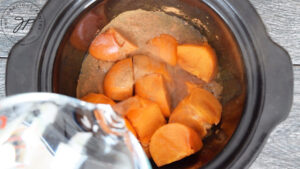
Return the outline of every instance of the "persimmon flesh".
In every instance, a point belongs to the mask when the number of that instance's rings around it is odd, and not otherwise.
[[[160,107],[165,117],[169,117],[170,115],[170,97],[165,85],[162,75],[158,74],[153,74],[146,76],[136,81],[135,87],[135,91],[137,95],[150,100],[158,104]]]
[[[177,62],[177,48],[178,44],[176,39],[172,36],[167,34],[161,34],[161,35],[152,39],[149,43],[157,52],[156,52],[160,59],[173,66],[175,66]]]
[[[179,45],[177,49],[178,61],[179,66],[186,71],[199,78],[206,82],[210,82],[215,76],[217,72],[217,58],[215,53],[213,49],[209,44],[205,43],[206,44],[199,45],[195,45],[189,44]]]
[[[151,139],[150,146],[150,151],[152,158],[158,167],[160,167],[182,159],[193,154],[201,149],[203,145],[202,141],[198,134],[192,129],[184,125],[177,123],[171,123],[166,125],[165,125],[157,130],[153,135]]]
[[[204,89],[200,88],[194,88],[188,96],[181,101],[172,113],[172,117],[171,115],[170,120],[172,122],[183,122],[184,120],[184,124],[189,124],[188,126],[192,125],[193,121],[198,121],[199,125],[204,124],[203,128],[208,128],[205,126],[213,125],[213,124],[217,125],[220,122],[222,109],[221,103],[209,92]],[[182,118],[188,114],[189,114],[193,116],[194,117],[185,117],[185,120],[181,119]],[[196,126],[195,130],[199,130],[201,128]]]
[[[133,57],[134,76],[135,80],[135,81],[147,75],[154,74],[152,73],[161,74],[169,83],[172,79],[171,76],[168,71],[165,63],[155,60],[148,56],[144,55],[137,55]]]
[[[133,94],[133,84],[134,86],[133,71],[132,61],[131,57],[126,59],[122,60],[113,65],[107,74],[104,79],[104,91],[105,95],[106,95],[112,99],[115,100],[119,101],[124,100],[132,96]]]
[[[110,104],[112,106],[116,104],[113,100],[106,96],[102,94],[91,93],[81,98],[81,100],[92,103],[97,104]]]

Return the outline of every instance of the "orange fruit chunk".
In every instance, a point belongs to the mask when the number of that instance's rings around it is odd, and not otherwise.
[[[143,146],[144,145],[148,145],[153,134],[157,129],[167,123],[158,105],[155,103],[151,101],[141,98],[139,98],[141,107],[137,109],[133,109],[127,113],[126,117],[127,117],[136,131],[139,139]]]
[[[209,44],[206,43],[202,45],[193,45],[189,44],[179,45],[177,49],[178,63],[181,68],[190,73],[196,76],[206,82],[210,82],[215,76],[217,72],[217,58],[215,53],[213,49]]]
[[[207,134],[207,130],[211,128],[211,125],[203,121],[199,115],[197,113],[199,112],[194,111],[189,104],[184,101],[183,101],[177,106],[175,110],[171,115],[169,121],[169,123],[178,123],[183,124],[193,129],[198,133],[201,138],[204,138]]]
[[[122,60],[113,65],[107,74],[104,79],[104,93],[109,97],[114,100],[121,101],[119,100],[124,100],[132,96],[133,94],[133,84],[134,86],[133,71],[132,61],[131,57],[126,59]]]
[[[150,58],[149,56],[141,55],[137,55],[133,57],[134,76],[135,80],[135,81],[147,75],[149,75],[155,73],[160,74],[169,82],[172,80],[170,75],[166,67],[166,64],[162,62],[160,62]]]
[[[207,134],[206,130],[211,128],[212,123],[213,124],[217,125],[220,121],[221,118],[222,106],[218,100],[209,92],[201,88],[193,88],[189,95],[180,102],[172,113],[170,117],[170,122],[173,123],[181,123],[186,125],[192,128],[197,131],[200,136],[203,137]]]
[[[113,100],[106,96],[102,94],[91,93],[81,98],[81,100],[92,103],[97,104],[110,104],[112,106],[116,104]]]
[[[169,117],[170,115],[170,97],[168,92],[164,83],[164,79],[163,79],[162,75],[158,74],[152,74],[147,76],[146,76],[136,81],[135,87],[135,91],[137,95],[150,100],[158,104],[163,113],[165,117]]]
[[[149,44],[154,47],[154,50],[157,50],[158,56],[164,61],[169,64],[173,66],[175,66],[177,62],[177,48],[178,44],[176,39],[170,35],[166,34],[161,34],[161,35],[150,40]]]
[[[113,106],[114,111],[123,116],[127,116],[125,115],[132,110],[138,109],[142,107],[143,106],[141,100],[142,99],[138,96],[135,96],[131,97],[121,102],[120,102]]]
[[[221,118],[222,106],[220,102],[216,99],[216,97],[206,90],[201,88],[194,88],[191,93],[187,98],[186,103],[192,107],[193,109],[197,111],[199,116],[201,117],[203,121],[208,123],[217,125],[220,122]]]
[[[135,130],[132,126],[132,125],[127,118],[124,118],[125,124],[127,128],[133,135],[137,137],[136,131]]]
[[[157,129],[167,123],[158,105],[155,103],[149,100],[142,98],[139,96],[135,96],[116,104],[113,108],[116,112],[124,116],[129,120],[136,132],[138,138],[145,152],[149,158],[151,157],[149,151],[149,143],[151,138],[153,134]]]
[[[202,140],[194,130],[184,125],[177,123],[172,123],[165,125],[157,130],[153,135],[151,139],[150,146],[150,151],[152,158],[158,167],[160,167],[182,159],[195,153],[201,149],[203,145]]]
[[[93,41],[90,46],[89,51],[90,54],[97,59],[99,59],[105,61],[116,61],[121,60],[127,57],[127,55],[133,52],[137,49],[137,46],[132,43],[129,41],[112,27],[105,32],[98,35]]]

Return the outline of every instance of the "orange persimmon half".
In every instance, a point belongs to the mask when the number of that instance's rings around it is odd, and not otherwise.
[[[105,32],[98,35],[93,41],[90,46],[89,51],[90,54],[97,59],[99,59],[105,61],[116,61],[124,59],[127,55],[131,53],[137,49],[137,46],[132,43],[129,41],[112,27]]]
[[[135,88],[136,95],[137,95],[150,100],[158,104],[163,113],[165,117],[169,117],[170,115],[170,97],[165,85],[162,75],[158,74],[153,74],[146,76],[136,81]]]
[[[109,71],[106,75],[104,79],[104,91],[105,95],[106,95],[112,99],[115,100],[119,101],[124,100],[132,96],[133,94],[133,84],[134,86],[133,71],[132,61],[131,57],[126,59],[122,60],[113,65]]]
[[[158,167],[160,167],[182,159],[195,153],[201,149],[203,145],[202,141],[198,134],[192,129],[184,125],[177,123],[171,123],[166,125],[165,125],[157,130],[153,135],[151,139],[150,146],[150,151],[152,158]]]
[[[210,82],[215,76],[217,72],[217,58],[215,53],[213,49],[208,43],[205,43],[201,45],[193,45],[189,44],[179,45],[177,49],[178,63],[181,68],[206,82]]]
[[[160,74],[168,81],[166,82],[170,82],[172,79],[168,71],[165,63],[157,61],[153,59],[148,56],[144,55],[137,55],[133,57],[134,76],[135,80],[135,81],[147,75],[148,75],[155,73]]]
[[[112,106],[116,104],[113,100],[106,96],[102,94],[91,93],[81,98],[81,100],[92,103],[97,104],[110,104]]]
[[[175,66],[177,62],[177,49],[178,43],[176,39],[172,36],[167,34],[162,34],[159,36],[154,38],[149,41],[149,44],[155,48],[153,49],[157,51],[157,54],[160,58],[161,59],[167,63],[173,66]]]
[[[201,88],[196,87],[192,89],[189,95],[180,102],[172,113],[169,120],[170,123],[180,123],[190,127],[197,131],[199,135],[203,138],[207,134],[207,130],[211,128],[211,125],[215,124],[216,126],[220,122],[221,118],[222,106],[218,100],[209,92]]]

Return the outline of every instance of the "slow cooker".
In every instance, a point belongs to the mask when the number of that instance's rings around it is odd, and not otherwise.
[[[181,18],[200,31],[217,52],[220,68],[223,73],[222,83],[224,87],[222,104],[224,108],[220,125],[216,126],[212,135],[204,140],[204,148],[198,153],[190,157],[162,168],[203,168],[207,169],[220,168],[248,168],[259,153],[272,129],[287,117],[291,107],[293,95],[293,74],[291,61],[287,52],[270,39],[260,18],[250,3],[246,0],[242,1],[230,0],[166,0],[162,1],[152,0],[63,0],[49,0],[37,18],[41,19],[34,24],[32,29],[28,35],[14,46],[9,55],[6,74],[6,94],[11,95],[27,92],[53,92],[75,97],[78,77],[80,73],[82,62],[86,55],[88,45],[96,34],[100,30],[111,20],[123,12],[138,9],[149,11],[160,11]],[[71,42],[78,25],[91,11],[97,11],[100,7],[104,13],[105,18],[101,17],[86,22],[80,33],[85,34],[79,43],[82,48]],[[152,168],[156,168],[154,162]]]

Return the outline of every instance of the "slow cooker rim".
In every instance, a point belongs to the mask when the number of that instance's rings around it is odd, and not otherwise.
[[[49,45],[45,47],[46,41],[50,41],[54,37],[50,37],[51,35],[44,32],[44,37],[45,37],[42,42],[44,43],[42,43],[37,44],[43,48],[37,51],[40,57],[35,59],[37,65],[38,63],[39,67],[37,70],[41,70],[39,71],[37,72],[43,72],[38,75],[34,75],[33,78],[37,80],[39,84],[34,84],[30,85],[30,90],[48,91],[52,91],[51,84],[47,85],[47,82],[50,83],[52,75],[52,69],[50,72],[50,69],[46,70],[42,70],[46,66],[42,66],[42,65],[51,63],[52,62],[44,58],[41,58],[46,54],[44,53],[49,52],[50,48]],[[254,124],[249,124],[250,126],[254,126],[255,128],[248,127],[247,129],[248,133],[243,130],[245,132],[242,134],[246,135],[250,133],[255,134],[257,125],[260,121],[260,117],[263,113],[262,107],[263,109],[264,105],[263,103],[264,99],[264,95],[260,96],[259,94],[262,94],[265,89],[265,86],[259,86],[262,84],[266,85],[264,84],[266,83],[259,83],[261,84],[256,84],[256,88],[253,89],[258,90],[261,92],[256,91],[254,95],[257,95],[252,97],[255,97],[253,98],[261,99],[260,105],[256,105],[259,109],[259,115],[258,113],[259,116],[255,118]],[[240,126],[240,124],[229,142],[224,148],[224,150],[215,157],[215,159],[210,162],[205,166],[202,168],[210,168],[214,166],[217,166],[216,160],[223,156],[224,156],[224,152],[230,153],[227,150],[229,145],[234,137],[238,137],[237,131],[241,130]],[[93,1],[86,2],[82,2],[74,1],[73,5],[77,6],[81,5],[81,7],[77,9],[83,10],[81,12],[77,11],[78,15],[80,13],[89,6],[95,4],[95,0],[91,0]],[[265,77],[264,70],[262,67],[264,67],[264,65],[256,53],[256,56],[259,62],[255,62],[260,64],[261,66],[259,70],[260,70],[259,79],[257,79],[262,81],[260,82],[264,82]],[[6,78],[10,80],[11,83],[12,76],[11,74],[14,60],[12,61],[11,57],[8,60],[7,73],[8,71]],[[236,165],[232,165],[238,160],[240,160],[240,158],[236,158],[235,160],[229,160],[224,167],[224,163],[219,163],[219,168],[227,168],[236,167]],[[15,45],[14,49],[11,51],[10,56],[15,56],[16,57],[21,50],[21,48],[26,48],[19,43]],[[254,158],[254,157],[249,158],[251,159],[243,159],[245,165],[249,164]],[[15,90],[9,89],[6,87],[6,89],[8,95],[13,94]],[[248,82],[248,92],[251,96],[252,92],[249,92],[249,87],[254,84],[249,85],[251,78],[249,78],[247,84]],[[42,76],[50,73],[51,75],[47,77],[50,79],[43,79]],[[62,4],[64,10],[66,10],[66,4],[70,4],[72,2],[69,2],[63,5]],[[223,2],[219,1],[211,1],[211,2],[216,4],[221,3]],[[248,1],[238,2],[240,3],[249,3],[248,6],[251,7],[250,3]],[[56,25],[50,24],[51,25],[50,29],[55,29]],[[267,41],[271,43],[270,39],[265,37],[264,41]],[[229,158],[229,156],[225,156],[226,158],[220,161],[226,162],[226,160],[224,160]],[[233,1],[227,0],[226,3],[236,3]],[[243,115],[241,120],[240,123],[241,124],[243,119],[247,120]],[[59,46],[53,46],[51,47],[52,53],[54,48]],[[245,143],[243,148],[247,149],[248,148]],[[243,154],[243,150],[241,149],[238,151],[242,154]],[[207,5],[210,2],[206,0],[204,1]],[[255,17],[259,19],[259,18],[255,12],[254,13]],[[263,27],[263,23],[259,24],[261,23],[257,24],[262,27]],[[46,84],[46,88],[42,88],[42,87],[45,83]],[[59,12],[59,15],[61,15],[60,10],[62,9],[54,9],[60,11]],[[55,58],[51,57],[47,58],[49,59],[53,58],[52,64]],[[278,123],[277,121],[274,121],[273,124],[274,125]],[[245,105],[251,108],[255,108],[250,106],[249,105],[249,104]],[[246,102],[248,102],[249,98],[247,94],[247,98]],[[8,80],[6,80],[6,86],[8,85]],[[44,10],[47,9],[47,4],[44,8]],[[233,156],[237,156],[237,155],[232,152]],[[252,71],[251,73],[257,73],[256,71]],[[56,36],[56,40],[60,39]],[[249,143],[252,139],[248,139]],[[86,6],[83,5],[86,4],[90,4]],[[233,9],[231,12],[235,13],[234,12]],[[75,17],[74,13],[73,15],[72,13],[73,17]],[[247,32],[247,29],[243,30]],[[26,41],[26,37],[25,39],[22,41]],[[57,55],[51,55],[55,57]],[[262,147],[262,145],[261,145],[257,147]],[[47,32],[50,33],[49,29]],[[256,48],[255,44],[253,47]],[[258,53],[262,51],[257,51]],[[226,9],[224,12],[229,9]],[[229,25],[226,22],[227,26]],[[61,17],[65,17],[67,16],[63,16]],[[263,31],[265,32],[265,28]],[[62,39],[62,35],[60,38]],[[58,14],[55,15],[58,16]],[[251,111],[248,112],[251,113]],[[97,1],[100,2],[102,1]],[[218,15],[221,17],[219,14]],[[236,15],[238,14],[233,14]],[[248,77],[248,72],[247,75]],[[285,118],[280,118],[283,119]],[[249,135],[248,138],[250,137]]]
[[[236,154],[242,153],[243,149],[241,147],[247,148],[247,144],[251,139],[252,134],[247,133],[254,133],[259,120],[260,114],[263,112],[260,110],[256,111],[251,109],[254,107],[259,107],[261,110],[261,104],[263,100],[263,96],[261,97],[257,95],[264,92],[255,90],[260,89],[257,84],[263,84],[262,79],[262,71],[252,71],[255,70],[259,70],[263,67],[257,67],[255,63],[259,63],[256,53],[250,53],[252,52],[246,49],[242,52],[242,56],[245,63],[250,63],[248,60],[251,58],[256,60],[252,60],[250,65],[245,65],[246,69],[244,70],[250,70],[246,73],[248,81],[247,79],[247,98],[245,102],[244,112],[241,118],[240,123],[237,128],[234,134],[230,140],[221,152],[211,161],[201,168],[225,168],[224,164],[227,163],[227,166],[230,167],[232,163],[240,157]],[[68,8],[69,15],[63,11],[59,17],[63,17],[58,21],[56,23],[54,29],[59,33],[54,36],[48,36],[45,41],[46,43],[55,42],[61,42],[68,28],[82,11],[86,10],[85,6],[89,8],[100,2],[98,1],[93,1],[93,3],[87,2],[83,2],[80,4],[69,4],[72,5],[79,6],[76,10],[75,14],[71,12],[70,8]],[[43,53],[51,56],[42,61],[41,72],[40,76],[39,76],[41,80],[38,88],[42,91],[52,91],[52,74],[53,70],[51,70],[56,56],[59,43],[54,44],[47,47]],[[213,9],[223,20],[228,26],[228,18],[221,17],[225,15],[225,9],[220,2],[216,1],[212,4],[213,1],[204,1],[209,7]],[[250,44],[247,44],[252,46],[247,48],[249,49],[254,48],[252,43],[250,39],[244,38],[249,36],[239,37],[242,39],[238,43],[240,48],[242,41]],[[250,105],[251,100],[261,100],[262,101],[257,101],[258,106],[248,106],[253,104],[252,102]],[[244,138],[242,140],[238,141],[239,145],[236,145],[236,143],[232,143],[232,140],[236,140],[240,138]],[[217,10],[211,7],[218,5],[219,9]],[[231,25],[231,29],[236,28],[236,25]],[[252,112],[259,112],[256,117]],[[232,32],[233,36],[237,36],[239,34]],[[223,159],[217,164],[216,161],[219,159]],[[247,34],[246,29],[238,30],[243,31]],[[241,133],[242,134],[248,137],[241,137]],[[247,113],[250,117],[245,117]],[[231,154],[229,155],[225,155],[222,153]],[[229,148],[230,145],[235,148]],[[208,4],[214,5],[210,7]],[[256,83],[248,83],[251,81]],[[254,97],[250,100],[249,97]],[[67,23],[63,22],[67,20]],[[243,24],[240,21],[239,24]],[[249,77],[250,75],[254,77]],[[40,77],[45,77],[46,79]],[[250,118],[253,120],[248,120]]]

